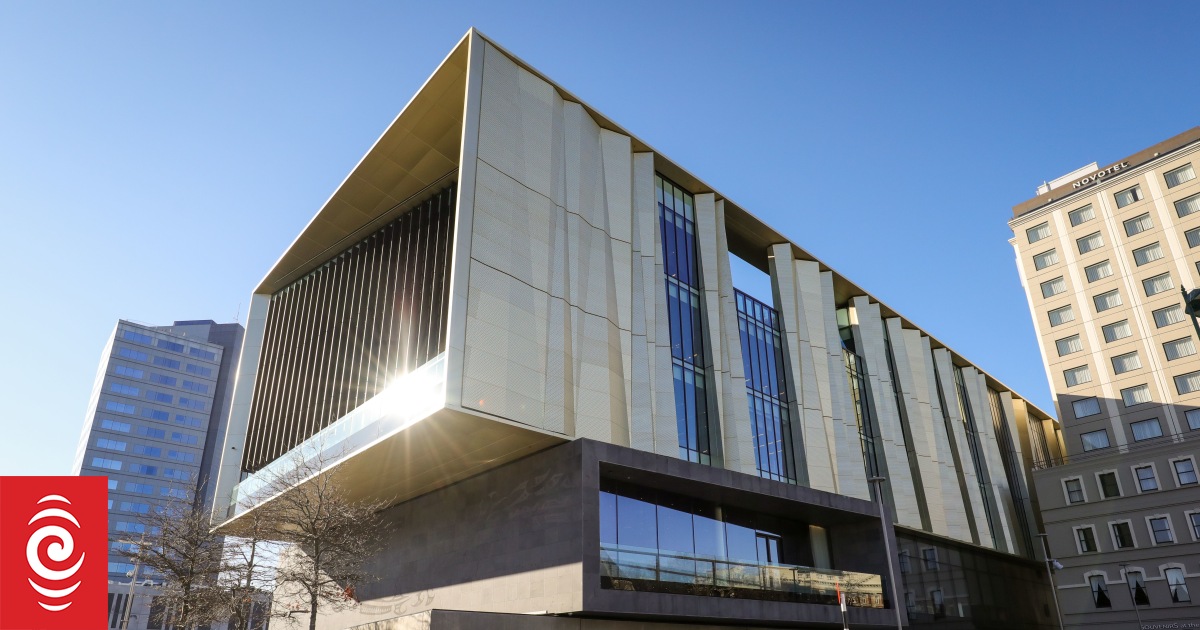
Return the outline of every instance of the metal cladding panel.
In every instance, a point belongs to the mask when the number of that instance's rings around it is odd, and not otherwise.
[[[455,187],[446,188],[271,297],[241,469],[254,472],[381,392],[391,381],[435,357],[445,347],[448,288]]]

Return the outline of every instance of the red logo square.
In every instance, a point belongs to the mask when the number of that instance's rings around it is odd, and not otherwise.
[[[108,556],[107,477],[0,477],[0,630],[81,630],[107,627],[107,560]]]

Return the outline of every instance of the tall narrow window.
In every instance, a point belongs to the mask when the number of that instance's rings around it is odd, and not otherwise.
[[[1152,466],[1141,466],[1133,468],[1137,480],[1139,491],[1144,492],[1155,491],[1159,489],[1154,469]]]
[[[1108,596],[1107,588],[1104,581],[1104,577],[1100,575],[1092,575],[1088,577],[1094,604],[1096,608],[1111,608],[1111,602]]]
[[[1128,320],[1123,320],[1102,326],[1102,331],[1106,342],[1113,342],[1131,336],[1132,332]]]
[[[1080,553],[1095,552],[1097,548],[1094,529],[1090,526],[1084,526],[1075,528],[1078,549]]]
[[[660,222],[672,355],[677,424],[680,458],[706,464],[711,461],[707,384],[708,361],[707,340],[703,328],[701,292],[703,288],[695,229],[694,201],[691,195],[659,174],[655,179]]]
[[[1142,194],[1140,190],[1140,186],[1136,185],[1118,192],[1114,195],[1117,207],[1122,208],[1142,199]]]
[[[1196,178],[1195,171],[1190,163],[1183,166],[1164,173],[1164,179],[1168,188],[1172,188]]]
[[[1140,571],[1129,571],[1126,576],[1127,582],[1135,604],[1139,606],[1147,606],[1150,604],[1147,592],[1145,586],[1144,574]]]
[[[1041,283],[1040,287],[1044,298],[1048,298],[1062,293],[1066,291],[1066,285],[1063,277],[1061,276],[1051,280]]]
[[[999,547],[995,523],[995,511],[994,500],[988,486],[990,482],[990,474],[983,461],[984,454],[978,430],[962,368],[954,365],[954,372],[960,408],[967,440],[982,498],[985,516],[994,546]]]
[[[1177,485],[1181,486],[1197,484],[1198,480],[1193,459],[1180,459],[1171,462],[1176,476]]]
[[[1067,495],[1068,503],[1080,503],[1085,502],[1085,497],[1082,485],[1081,480],[1077,478],[1073,478],[1064,480],[1064,485]]]
[[[1173,535],[1168,517],[1164,516],[1152,517],[1148,519],[1149,526],[1151,531],[1152,539],[1156,545],[1174,543]]]
[[[1115,549],[1131,548],[1135,546],[1132,533],[1132,530],[1128,521],[1117,522],[1111,523],[1112,536]]]
[[[1124,220],[1123,225],[1126,232],[1127,236],[1131,237],[1143,232],[1147,231],[1153,228],[1153,223],[1149,214],[1150,213],[1146,213],[1125,221]]]
[[[1134,261],[1138,267],[1163,258],[1164,254],[1159,241],[1149,245],[1133,250]]]
[[[1178,216],[1181,218],[1200,211],[1200,194],[1196,194],[1183,199],[1179,200],[1174,203]]]
[[[1200,429],[1200,409],[1190,409],[1185,412],[1185,418],[1190,430],[1195,430]]]
[[[1177,603],[1190,602],[1190,595],[1186,583],[1186,577],[1183,569],[1175,567],[1165,569],[1165,575],[1173,603]]]
[[[1051,234],[1048,223],[1044,222],[1036,226],[1027,229],[1027,238],[1029,243],[1033,243],[1049,237]]]
[[[1113,275],[1113,271],[1109,259],[1104,261],[1085,267],[1085,274],[1088,282],[1094,282]]]
[[[1078,250],[1080,254],[1084,254],[1102,247],[1104,243],[1102,236],[1100,232],[1096,232],[1081,238],[1077,239]]]
[[[789,397],[787,393],[784,356],[778,315],[773,308],[735,289],[735,296],[752,431],[754,439],[756,465],[760,476],[779,481],[796,483],[789,413]]]
[[[1073,210],[1068,213],[1070,223],[1074,227],[1091,220],[1095,218],[1095,213],[1093,208],[1090,204],[1074,210]]]

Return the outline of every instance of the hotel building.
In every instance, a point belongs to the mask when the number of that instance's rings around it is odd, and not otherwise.
[[[1186,623],[1200,624],[1200,612],[1189,590],[1200,585],[1200,497],[1196,461],[1200,421],[1200,361],[1193,323],[1185,312],[1181,292],[1200,284],[1200,128],[1195,128],[1102,168],[1094,163],[1041,186],[1037,196],[1014,207],[1012,242],[1062,429],[1066,454],[1033,473],[1051,553],[1065,568],[1056,575],[1057,591],[1068,628],[1134,627],[1139,621],[1157,627],[1186,627]]]
[[[456,46],[254,290],[219,481],[213,521],[235,530],[240,516],[263,500],[265,484],[302,458],[320,458],[353,496],[392,498],[386,517],[396,525],[374,567],[381,580],[354,589],[361,603],[350,611],[321,615],[321,628],[372,630],[415,628],[843,627],[837,593],[846,594],[848,623],[855,628],[916,627],[1051,628],[1054,614],[1043,568],[1034,554],[1040,523],[1028,469],[1062,455],[1052,418],[725,196],[473,29]],[[732,283],[735,258],[769,279],[770,296],[749,297]]]

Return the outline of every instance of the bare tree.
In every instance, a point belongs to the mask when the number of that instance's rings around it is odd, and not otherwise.
[[[218,618],[212,618],[212,622],[229,620],[229,630],[254,630],[261,615],[254,613],[259,606],[267,608],[275,583],[275,570],[278,558],[277,527],[278,523],[271,506],[267,505],[261,509],[249,510],[240,518],[232,536],[226,538],[220,575],[218,579],[215,596],[220,603],[216,608]]]

